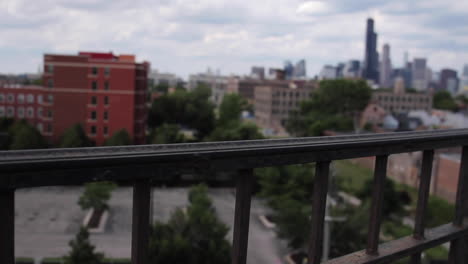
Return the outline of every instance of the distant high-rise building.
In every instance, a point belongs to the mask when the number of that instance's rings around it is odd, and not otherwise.
[[[428,75],[427,60],[424,58],[415,58],[413,63],[412,66],[412,88],[413,88],[419,91],[426,91],[428,87],[430,79],[431,79]]]
[[[150,71],[152,72],[148,74],[148,81],[149,85],[166,85],[172,88],[172,87],[176,87],[179,85],[183,85],[183,79],[174,74],[170,73],[163,73],[159,72],[156,70],[152,71]]]
[[[346,78],[358,78],[362,75],[360,75],[361,62],[357,60],[351,60],[347,62],[343,70],[343,77]]]
[[[459,92],[462,93],[468,93],[468,65],[467,63],[464,67],[461,77],[460,82]]]
[[[294,67],[291,62],[292,61],[286,61],[284,64],[285,79],[286,78],[288,80],[293,79]]]
[[[451,69],[442,69],[440,73],[439,89],[441,90],[448,91],[452,94],[455,94],[458,90],[458,78],[457,73],[455,70]]]
[[[344,69],[346,65],[343,63],[338,63],[337,67],[336,68],[336,74],[337,78],[343,78],[344,76]]]
[[[390,56],[390,46],[386,43],[383,48],[382,59],[380,73],[380,85],[383,87],[387,87],[387,88],[392,86],[391,77],[392,68]]]
[[[322,69],[319,74],[319,78],[320,80],[335,79],[338,77],[337,74],[337,67],[329,65],[324,65]]]
[[[378,66],[379,62],[377,48],[377,35],[374,29],[374,20],[370,18],[367,21],[366,36],[365,53],[363,73],[363,76],[365,79],[374,81],[374,83],[378,83],[379,76],[378,71]]]
[[[251,74],[253,77],[254,78],[263,80],[264,78],[265,80],[265,68],[263,67],[253,66],[251,69]]]
[[[293,73],[293,77],[296,79],[304,79],[306,76],[306,64],[304,59],[303,59],[296,63],[295,67],[294,65]]]

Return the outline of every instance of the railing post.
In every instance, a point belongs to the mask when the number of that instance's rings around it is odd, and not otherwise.
[[[327,196],[328,186],[329,171],[330,161],[326,161],[322,162],[317,162],[316,169],[313,193],[313,203],[311,223],[311,233],[309,245],[308,260],[308,264],[317,264],[321,262],[323,245],[323,236],[326,206],[326,200]]]
[[[433,150],[425,150],[423,153],[422,165],[421,166],[420,180],[418,192],[418,199],[416,211],[415,223],[413,235],[414,238],[419,240],[424,239],[425,227],[425,218],[430,188],[432,169],[433,162],[434,152]],[[421,264],[421,252],[411,255],[411,264]]]
[[[460,167],[459,175],[456,198],[455,213],[455,218],[453,224],[462,228],[467,208],[468,190],[468,146],[463,146]],[[450,245],[449,262],[451,264],[465,263],[465,250],[464,246],[465,242],[465,238],[463,237],[452,241]]]
[[[373,191],[372,196],[372,201],[370,215],[366,253],[370,255],[377,255],[379,242],[380,228],[382,220],[382,216],[383,198],[386,175],[388,155],[381,155],[376,157],[374,173]]]
[[[142,180],[135,183],[133,189],[133,204],[132,227],[132,247],[131,251],[132,259],[132,264],[144,264],[148,263],[148,251],[149,231],[150,233],[149,224],[150,200],[150,196],[151,188],[149,180]]]
[[[5,264],[14,264],[14,221],[15,211],[14,200],[15,202],[14,194],[14,190],[12,189],[10,190],[0,190],[0,263]]]
[[[232,264],[245,264],[247,257],[248,241],[249,227],[250,213],[251,201],[251,197],[253,182],[253,169],[249,169],[245,170],[240,170],[237,177],[236,190],[236,195],[235,212],[233,236],[232,257]]]

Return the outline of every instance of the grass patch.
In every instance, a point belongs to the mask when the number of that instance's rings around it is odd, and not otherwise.
[[[43,258],[41,263],[44,264],[60,264],[64,263],[64,262],[63,258]]]
[[[34,263],[34,259],[33,258],[25,257],[18,257],[16,258],[15,259],[15,263],[20,264],[32,264]]]
[[[372,170],[353,163],[348,160],[340,160],[333,163],[336,169],[336,177],[337,183],[342,191],[346,192],[355,196],[357,195],[357,193],[363,189],[365,183],[368,179],[372,179],[373,175],[373,171]]]

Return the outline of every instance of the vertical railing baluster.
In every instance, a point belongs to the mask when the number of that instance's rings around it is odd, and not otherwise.
[[[463,226],[464,218],[466,213],[468,201],[468,146],[463,146],[460,167],[459,175],[456,198],[455,213],[455,218],[453,222],[454,225],[459,227]],[[465,242],[465,238],[463,237],[452,241],[450,245],[449,262],[451,264],[456,264],[461,263],[465,264],[465,250],[464,246]]]
[[[14,194],[14,190],[0,190],[0,263],[10,264],[14,264],[14,219],[15,215],[14,200],[15,202]]]
[[[316,169],[313,193],[313,197],[311,225],[311,232],[309,244],[308,261],[309,264],[317,264],[321,262],[323,245],[323,236],[326,206],[326,201],[328,188],[328,184],[329,172],[330,161],[326,161],[322,162],[317,162]]]
[[[366,253],[370,255],[374,255],[378,254],[379,237],[380,233],[380,228],[382,220],[382,216],[383,198],[387,167],[388,155],[381,155],[376,157],[374,173],[372,200],[369,223]]]
[[[234,223],[233,237],[232,254],[232,264],[245,264],[247,257],[249,227],[251,198],[253,183],[253,169],[249,169],[245,170],[240,170],[237,177],[236,192],[235,214]]]
[[[144,264],[148,263],[148,251],[149,231],[150,233],[149,224],[150,200],[151,194],[150,196],[151,188],[149,180],[142,180],[135,183],[133,189],[133,205],[132,228],[132,247],[131,251],[132,257],[132,264]]]
[[[416,211],[415,223],[413,235],[414,238],[419,240],[424,239],[425,225],[425,218],[430,188],[432,169],[433,162],[434,152],[433,150],[425,150],[423,153],[422,163],[421,167],[420,180],[418,192],[418,199]],[[411,255],[411,264],[421,264],[421,252]]]

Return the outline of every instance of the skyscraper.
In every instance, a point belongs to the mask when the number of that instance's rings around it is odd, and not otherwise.
[[[447,91],[454,95],[458,90],[458,78],[457,73],[455,70],[451,69],[442,69],[440,75],[439,89]]]
[[[430,79],[432,79],[427,76],[428,75],[427,60],[424,58],[415,58],[413,63],[412,66],[412,88],[413,88],[419,91],[426,91],[428,87]]]
[[[363,77],[366,79],[374,81],[377,84],[379,80],[378,67],[379,62],[377,48],[377,35],[374,30],[374,20],[370,18],[367,21],[366,37],[365,54],[364,62]]]
[[[391,76],[392,68],[390,56],[390,46],[386,43],[383,48],[382,59],[380,73],[380,85],[387,88],[392,86],[391,80]]]
[[[468,65],[467,63],[464,67],[461,78],[460,83],[459,92],[462,93],[468,93]]]
[[[294,67],[293,73],[293,77],[296,79],[302,79],[306,77],[306,64],[304,59],[298,61]]]
[[[285,78],[288,80],[293,79],[294,67],[291,62],[292,61],[285,61],[284,66]]]

